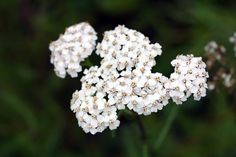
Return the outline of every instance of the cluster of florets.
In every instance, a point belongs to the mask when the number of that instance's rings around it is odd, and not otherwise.
[[[157,43],[151,44],[148,38],[141,33],[123,26],[118,26],[113,30],[105,32],[103,40],[97,44],[96,53],[102,57],[101,66],[92,66],[91,68],[84,70],[84,75],[81,79],[82,85],[82,89],[74,92],[71,102],[71,110],[76,113],[79,124],[87,134],[89,132],[93,134],[100,132],[107,128],[115,129],[119,126],[120,122],[117,114],[118,110],[128,109],[132,110],[140,115],[149,115],[153,112],[160,110],[166,105],[171,97],[176,104],[180,104],[193,94],[195,100],[198,100],[206,95],[206,80],[208,76],[207,72],[205,70],[206,65],[202,61],[200,57],[195,58],[191,55],[186,56],[180,55],[171,63],[175,68],[174,72],[171,76],[170,79],[157,72],[155,73],[151,72],[152,67],[156,65],[155,57],[162,54],[161,46]]]
[[[175,103],[178,104],[182,104],[182,102],[186,101],[188,97],[192,95],[193,93],[194,100],[200,100],[201,98],[206,96],[206,92],[207,84],[206,82],[208,77],[208,74],[205,69],[207,65],[203,62],[201,57],[193,57],[193,55],[189,55],[185,56],[183,55],[179,55],[181,56],[177,56],[177,58],[171,62],[172,66],[174,66],[174,73],[172,73],[170,77],[169,92],[170,96]]]
[[[54,70],[57,75],[63,79],[66,75],[67,72],[71,77],[76,77],[78,76],[78,72],[82,71],[82,66],[81,68],[80,62],[82,61],[90,55],[93,51],[95,49],[97,36],[95,31],[88,23],[82,22],[82,23],[68,27],[65,32],[64,34],[60,35],[59,39],[50,43],[49,49],[51,50],[51,63],[54,64]]]
[[[148,115],[152,112],[156,112],[158,109],[162,109],[162,106],[167,104],[166,92],[163,88],[164,81],[168,80],[167,78],[158,73],[154,74],[150,71],[155,64],[155,57],[162,54],[161,46],[158,43],[154,44],[150,43],[149,39],[142,34],[134,30],[127,28],[123,26],[117,26],[114,30],[105,32],[103,41],[98,44],[96,53],[100,55],[104,58],[101,62],[101,67],[105,72],[105,80],[107,84],[105,88],[108,93],[108,97],[115,103],[118,109],[124,109],[126,105],[130,109],[140,114]],[[109,77],[110,73],[114,77]]]
[[[230,39],[229,39],[231,43],[235,44],[234,45],[234,51],[235,53],[234,54],[236,58],[236,31],[231,38],[230,36]]]
[[[117,107],[107,99],[107,94],[104,89],[105,82],[102,78],[102,70],[100,69],[96,66],[89,68],[89,70],[84,71],[85,76],[81,79],[82,85],[82,89],[79,91],[75,91],[72,98],[71,103],[71,110],[73,110],[76,114],[76,118],[78,119],[78,123],[83,129],[86,133],[89,132],[93,134],[98,133],[96,132],[101,132],[108,127],[112,130],[118,127],[120,122],[116,119],[118,118],[117,113]]]

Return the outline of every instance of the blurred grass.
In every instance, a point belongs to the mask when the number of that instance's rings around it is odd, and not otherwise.
[[[208,0],[204,1],[182,0],[172,0],[168,1],[160,0],[78,0],[70,0],[66,1],[58,0],[1,0],[0,5],[1,20],[0,31],[0,102],[1,106],[0,113],[0,157],[21,156],[50,156],[67,157],[82,156],[86,157],[97,156],[112,156],[116,157],[127,156],[131,157],[146,156],[163,156],[188,157],[211,156],[217,157],[236,156],[236,108],[235,93],[229,94],[222,88],[217,92],[208,92],[208,96],[199,102],[191,100],[178,107],[178,113],[174,117],[169,117],[171,112],[176,108],[172,103],[159,112],[146,117],[139,117],[146,132],[146,143],[144,143],[136,119],[129,115],[121,116],[121,125],[113,134],[109,130],[94,136],[86,134],[78,127],[76,119],[69,107],[69,102],[73,91],[80,88],[79,78],[75,79],[67,78],[63,80],[56,77],[49,62],[49,55],[48,44],[57,38],[59,34],[63,32],[66,27],[82,21],[87,21],[91,23],[99,34],[100,40],[104,31],[112,29],[119,24],[124,24],[128,27],[142,32],[154,42],[159,42],[163,47],[163,55],[157,58],[157,66],[152,70],[162,72],[167,76],[173,71],[170,62],[176,55],[181,53],[185,54],[190,53],[200,56],[204,55],[203,46],[209,41],[214,39],[227,46],[228,50],[226,55],[230,60],[229,64],[236,66],[228,39],[236,29],[236,2],[232,0]],[[92,55],[84,64],[97,64],[99,60],[96,55]],[[168,118],[172,118],[172,125],[165,125]]]

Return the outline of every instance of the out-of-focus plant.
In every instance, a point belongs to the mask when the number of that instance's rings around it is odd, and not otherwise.
[[[219,86],[222,84],[227,88],[229,92],[230,92],[234,91],[235,87],[235,69],[234,64],[231,64],[228,60],[225,54],[226,53],[226,49],[225,46],[221,45],[220,45],[215,41],[210,41],[205,47],[204,49],[206,53],[204,59],[207,65],[207,67],[210,77],[208,83],[209,90],[219,90]],[[230,37],[230,43],[231,41],[234,45],[234,51],[236,51],[236,33],[234,33],[234,36]]]

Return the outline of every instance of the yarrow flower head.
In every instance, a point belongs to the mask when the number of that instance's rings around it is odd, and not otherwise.
[[[171,64],[176,68],[170,78],[164,76],[159,72],[153,73],[151,68],[156,65],[155,57],[162,54],[161,45],[157,43],[152,44],[148,38],[141,33],[131,29],[129,29],[122,25],[118,25],[114,30],[105,31],[103,40],[97,44],[95,53],[102,57],[101,63],[100,67],[94,66],[84,70],[84,75],[81,79],[82,86],[81,90],[74,92],[71,102],[71,109],[76,115],[80,127],[82,127],[85,132],[93,134],[104,131],[107,127],[112,130],[117,128],[120,124],[117,113],[119,110],[128,109],[133,111],[140,115],[148,115],[161,109],[168,104],[170,97],[175,103],[179,104],[187,100],[187,98],[193,94],[195,100],[198,100],[206,95],[206,81],[208,74],[205,70],[206,65],[202,61],[201,57],[195,57],[192,55],[179,55]]]
[[[67,28],[64,34],[60,35],[60,37],[55,41],[51,42],[49,48],[51,51],[51,63],[54,64],[54,70],[57,75],[63,79],[66,75],[67,72],[71,77],[77,77],[77,73],[83,70],[80,64],[81,60],[82,61],[90,55],[95,48],[96,44],[96,40],[97,38],[95,30],[94,30],[88,23],[84,22],[78,24],[71,26]]]
[[[96,66],[94,66],[89,69],[84,71],[85,76],[81,78],[82,85],[82,89],[79,91],[75,91],[72,98],[71,103],[71,110],[75,112],[77,117],[79,126],[81,126],[85,132],[89,132],[92,134],[94,134],[98,132],[101,132],[108,127],[112,130],[117,128],[118,127],[120,123],[117,119],[118,118],[117,113],[117,107],[113,104],[108,101],[106,97],[107,95],[103,87],[105,83],[101,78],[102,73],[100,69]]]
[[[114,30],[108,31],[104,33],[104,38],[101,43],[98,44],[96,53],[100,55],[103,59],[101,62],[101,69],[102,67],[104,72],[103,76],[107,83],[105,87],[111,102],[115,103],[118,109],[124,109],[126,106],[130,109],[138,113],[147,115],[153,112],[157,112],[158,109],[162,109],[163,105],[167,104],[165,100],[165,90],[161,88],[163,86],[160,78],[165,77],[160,74],[152,74],[151,69],[155,64],[155,57],[162,54],[161,46],[157,43],[151,45],[150,40],[141,33],[131,29],[129,29],[124,26],[117,26]],[[163,99],[159,99],[160,97]]]
[[[103,62],[108,62],[113,63],[115,67],[112,68],[117,68],[117,70],[125,70],[123,69],[131,70],[135,65],[135,67],[139,67],[144,66],[145,63],[145,67],[150,68],[155,65],[155,59],[154,59],[157,55],[161,55],[162,52],[161,47],[158,43],[154,44],[150,44],[150,40],[141,33],[131,29],[126,28],[125,26],[119,25],[113,30],[104,32],[104,37],[101,43],[98,43],[96,53],[102,57],[103,58],[104,58]]]
[[[195,57],[192,55],[183,56],[185,55],[180,55],[176,57],[176,59],[171,62],[172,66],[174,66],[174,73],[172,73],[170,77],[169,92],[170,96],[175,103],[178,104],[182,104],[182,102],[186,101],[188,97],[192,94],[193,94],[195,100],[200,100],[200,98],[206,96],[206,93],[207,83],[206,83],[208,76],[209,78],[208,74],[205,69],[207,65],[203,62],[201,57]]]

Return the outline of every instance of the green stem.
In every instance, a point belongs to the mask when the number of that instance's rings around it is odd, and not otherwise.
[[[169,131],[173,122],[174,122],[176,115],[177,115],[178,107],[172,107],[172,108],[165,123],[163,128],[161,130],[159,135],[154,144],[154,148],[156,151],[160,149],[161,146]]]
[[[142,156],[144,157],[148,157],[149,155],[148,148],[147,139],[147,135],[145,129],[141,120],[139,116],[137,116],[137,121],[139,128],[141,136],[142,144]]]
[[[147,144],[143,144],[143,146],[142,150],[143,148],[142,152],[143,152],[142,156],[144,157],[148,157],[149,156],[148,153],[148,148]]]

